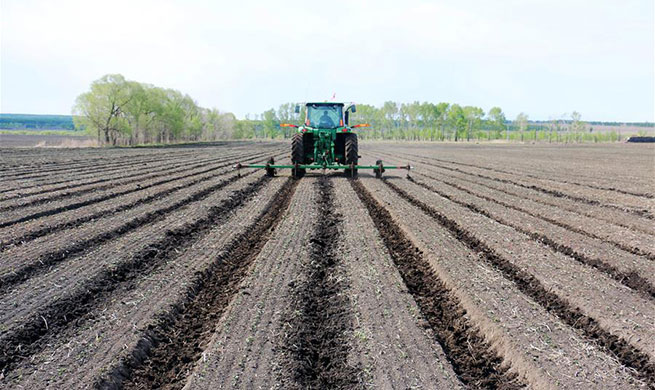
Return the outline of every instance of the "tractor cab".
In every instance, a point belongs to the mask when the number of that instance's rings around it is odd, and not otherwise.
[[[332,129],[346,125],[344,119],[344,103],[306,103],[305,118],[304,125],[314,128]]]

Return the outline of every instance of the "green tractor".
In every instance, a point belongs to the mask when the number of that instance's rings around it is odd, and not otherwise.
[[[329,102],[313,102],[305,104],[305,117],[302,125],[283,124],[279,126],[298,129],[292,137],[291,152],[291,165],[275,165],[272,157],[265,166],[255,164],[247,165],[237,164],[236,168],[265,168],[268,176],[274,176],[277,169],[292,169],[292,177],[299,178],[305,174],[307,169],[343,169],[348,176],[352,177],[356,176],[359,169],[373,169],[378,179],[386,169],[410,169],[410,166],[383,166],[382,161],[377,159],[376,165],[363,166],[358,164],[359,155],[357,134],[352,130],[362,127],[368,127],[368,124],[350,125],[350,114],[356,112],[356,106],[352,104]],[[301,108],[299,104],[295,108],[296,113],[301,113]]]

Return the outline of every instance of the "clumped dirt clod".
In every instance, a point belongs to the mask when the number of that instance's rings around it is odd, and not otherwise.
[[[361,367],[350,365],[348,361],[349,352],[351,347],[348,338],[353,332],[351,302],[345,292],[348,285],[348,279],[337,251],[340,234],[340,226],[343,216],[335,210],[333,185],[330,178],[323,176],[315,183],[319,194],[317,215],[313,235],[310,241],[311,245],[310,257],[304,265],[300,282],[292,287],[292,303],[288,310],[290,319],[289,329],[284,338],[284,345],[280,348],[287,353],[284,365],[287,371],[284,384],[285,388],[311,389],[346,389],[363,388]]]

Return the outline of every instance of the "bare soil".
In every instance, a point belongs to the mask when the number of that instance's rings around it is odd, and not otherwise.
[[[389,169],[381,181],[365,170],[354,180],[337,173],[312,172],[296,181],[286,171],[271,179],[261,171],[232,171],[233,164],[268,160],[288,161],[288,143],[225,142],[158,148],[5,148],[14,142],[5,137],[0,145],[0,337],[0,388],[335,388],[514,389],[655,388],[655,148],[651,145],[514,145],[361,143],[362,162],[409,163],[416,169],[408,177]]]

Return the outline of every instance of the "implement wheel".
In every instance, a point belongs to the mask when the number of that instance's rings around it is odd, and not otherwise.
[[[299,133],[293,135],[292,139],[291,162],[295,165],[304,164],[304,155],[303,134]],[[305,169],[293,168],[292,172],[293,178],[298,178],[302,177],[305,173]]]
[[[354,166],[358,164],[358,142],[357,135],[353,133],[349,133],[345,135],[344,149],[345,159],[345,165]],[[346,176],[353,177],[357,176],[357,169],[353,168],[346,168],[345,171]]]
[[[378,167],[374,169],[374,171],[377,179],[378,178],[382,178],[382,175],[385,170],[383,166],[382,160],[377,160],[375,165]]]
[[[266,175],[270,177],[274,177],[276,173],[276,169],[268,166],[266,168]],[[272,157],[267,161],[267,165],[274,165],[274,158]]]

